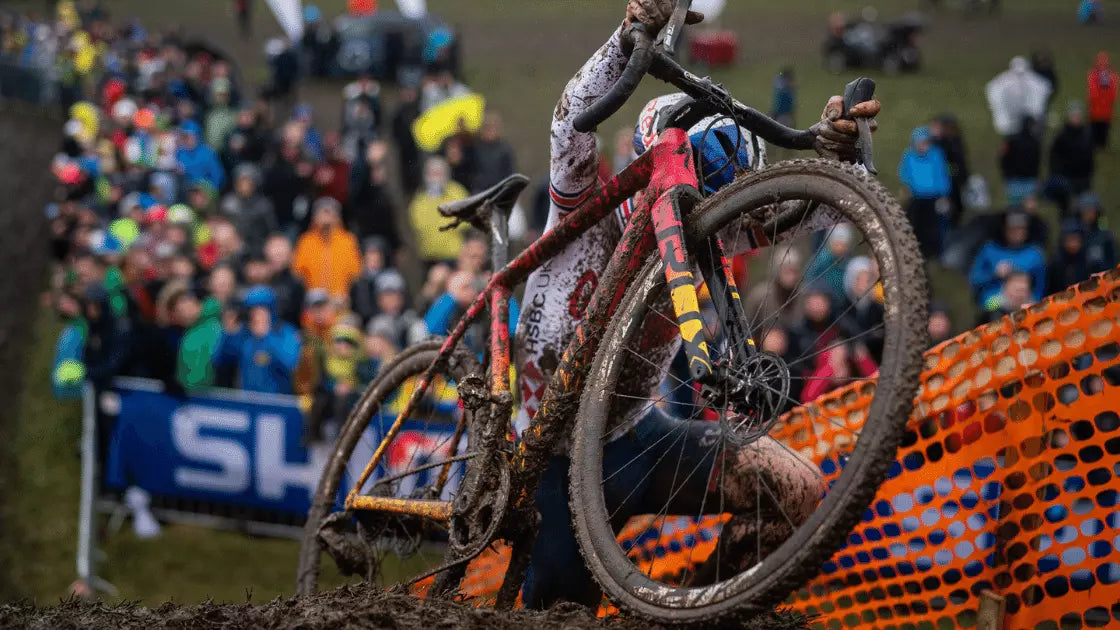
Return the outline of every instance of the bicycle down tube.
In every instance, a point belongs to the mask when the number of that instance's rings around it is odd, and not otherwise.
[[[512,468],[527,475],[515,500],[519,505],[534,486],[542,454],[548,455],[574,410],[559,404],[562,394],[580,391],[585,374],[600,335],[626,287],[625,282],[637,272],[655,246],[653,224],[661,223],[659,231],[676,227],[679,245],[664,249],[662,257],[685,258],[679,198],[698,199],[696,174],[689,139],[683,130],[666,129],[657,143],[611,180],[597,187],[583,204],[494,275],[442,345],[439,359],[426,369],[403,410],[399,413],[345,500],[347,509],[378,510],[408,513],[445,522],[450,515],[450,502],[409,500],[363,495],[359,493],[379,464],[387,448],[425,394],[438,367],[462,339],[468,327],[489,307],[491,320],[491,397],[509,391],[510,339],[507,322],[511,289],[526,280],[529,274],[608,215],[623,202],[641,192],[637,206],[592,298],[585,316],[565,350],[534,419],[522,437]],[[694,284],[679,284],[680,304],[673,300],[682,338],[693,342],[685,345],[691,364],[711,365],[705,345]],[[670,210],[661,209],[662,219],[651,218],[660,204]],[[679,268],[678,263],[666,261],[666,271]],[[691,187],[693,195],[673,194]],[[408,503],[415,504],[416,510],[409,510]]]

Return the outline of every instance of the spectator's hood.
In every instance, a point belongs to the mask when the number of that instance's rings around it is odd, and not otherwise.
[[[260,285],[249,288],[243,299],[243,304],[246,308],[261,307],[268,308],[274,316],[276,313],[276,298],[275,293],[271,287]]]
[[[201,127],[193,120],[189,119],[181,124],[179,129],[181,133],[194,136],[197,140],[201,135]]]
[[[219,318],[221,314],[221,304],[218,299],[212,296],[208,296],[201,304],[201,311],[199,321],[204,321],[215,320]]]
[[[931,139],[931,133],[928,127],[922,126],[913,130],[911,136],[911,148],[916,149],[918,144],[924,141],[927,141]]]

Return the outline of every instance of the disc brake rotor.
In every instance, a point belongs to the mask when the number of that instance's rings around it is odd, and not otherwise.
[[[742,446],[755,441],[769,432],[782,413],[785,402],[789,400],[790,382],[790,371],[783,358],[768,352],[759,352],[729,367],[724,365],[726,383],[721,392],[706,386],[702,392],[712,403],[728,409],[728,413],[722,414],[719,420],[724,434],[732,443]]]

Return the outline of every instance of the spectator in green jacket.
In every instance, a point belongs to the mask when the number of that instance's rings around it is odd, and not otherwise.
[[[190,290],[183,290],[172,295],[168,301],[169,309],[173,322],[186,331],[180,344],[176,377],[181,386],[188,391],[213,386],[215,378],[213,357],[222,334],[222,328],[220,318],[221,306],[217,299],[208,296],[203,302]]]

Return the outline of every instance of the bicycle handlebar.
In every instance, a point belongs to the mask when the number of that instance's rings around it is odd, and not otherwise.
[[[699,101],[716,102],[722,103],[732,110],[725,113],[733,114],[736,121],[750,132],[769,143],[782,148],[804,150],[814,148],[815,135],[810,130],[799,130],[788,127],[763,113],[738,101],[724,88],[692,73],[679,64],[674,58],[662,51],[656,51],[650,72],[657,78],[673,85],[689,96]]]
[[[643,24],[634,21],[621,34],[624,44],[632,43],[633,49],[626,67],[617,83],[605,94],[574,119],[573,126],[577,132],[586,133],[594,130],[622,107],[634,92],[647,72],[659,79],[673,85],[695,100],[718,104],[742,126],[766,142],[785,149],[803,150],[814,149],[817,136],[810,130],[799,130],[788,127],[767,115],[736,100],[723,86],[689,72],[675,60],[670,50],[654,41]],[[867,78],[859,78],[847,84],[844,95],[845,118],[853,105],[873,99],[876,82]],[[870,125],[866,119],[856,119],[860,137],[856,145],[858,159],[873,174],[877,172],[873,163]]]
[[[632,42],[633,49],[626,67],[617,83],[605,94],[574,119],[573,126],[577,132],[586,133],[592,131],[618,111],[626,102],[637,88],[652,64],[654,56],[654,40],[647,32],[644,25],[638,22],[632,22],[622,34],[623,40]]]

